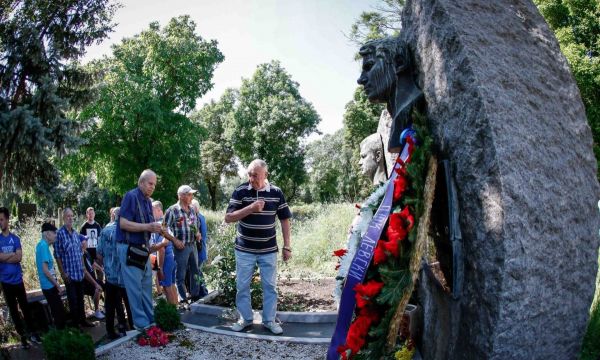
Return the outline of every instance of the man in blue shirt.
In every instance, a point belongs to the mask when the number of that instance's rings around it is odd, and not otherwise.
[[[157,180],[156,174],[151,170],[147,169],[142,172],[138,181],[138,187],[126,193],[121,203],[119,220],[116,226],[117,251],[121,267],[121,272],[132,312],[134,327],[138,329],[142,329],[150,325],[154,320],[152,298],[152,271],[149,256],[145,256],[145,260],[138,254],[149,253],[151,248],[149,242],[151,233],[158,233],[162,231],[161,224],[154,222],[150,197],[154,191]],[[134,262],[141,263],[141,268],[136,266]],[[129,252],[130,261],[127,260]]]
[[[119,219],[120,208],[116,207],[111,210],[111,221],[102,231],[98,242],[96,256],[96,261],[103,269],[106,278],[105,287],[106,298],[105,302],[106,318],[105,316],[107,334],[108,338],[112,340],[124,335],[127,329],[127,324],[123,304],[124,302],[130,321],[131,328],[133,325],[131,311],[129,308],[128,301],[123,284],[120,261],[117,253],[116,232],[116,219]],[[118,320],[118,334],[115,330],[114,326],[115,312]]]
[[[73,326],[92,327],[96,325],[86,320],[84,304],[84,278],[86,271],[84,267],[82,241],[85,241],[85,237],[80,237],[78,232],[73,228],[74,214],[71,208],[67,207],[63,212],[64,225],[59,230],[57,234],[57,241],[54,243],[55,255],[60,273],[65,284],[70,314]],[[96,283],[95,287],[100,287]]]
[[[240,315],[239,321],[232,326],[232,330],[240,331],[252,324],[253,316],[251,305],[250,284],[255,266],[258,264],[263,292],[263,309],[262,314],[263,326],[275,334],[280,334],[284,331],[275,320],[277,305],[277,294],[276,287],[278,246],[276,240],[276,217],[280,220],[283,237],[282,259],[287,262],[292,257],[290,230],[290,219],[292,215],[281,189],[267,181],[268,171],[267,165],[263,160],[257,159],[250,163],[247,170],[249,181],[236,188],[231,197],[225,218],[226,223],[238,222],[235,243],[236,271],[236,306]]]
[[[33,319],[28,305],[25,288],[22,279],[22,270],[21,266],[22,252],[20,238],[9,231],[9,212],[7,208],[1,206],[0,211],[0,282],[9,311],[12,320],[18,333],[21,337],[21,341],[22,347],[26,349],[30,347],[22,321],[19,312],[19,307],[23,314],[28,329],[31,333],[35,328]],[[38,344],[42,342],[37,334],[32,333],[30,340]]]
[[[65,326],[65,312],[61,298],[62,291],[57,281],[56,276],[53,257],[50,250],[50,246],[56,241],[57,233],[56,235],[57,228],[53,225],[49,223],[44,223],[41,228],[42,238],[36,246],[35,253],[36,265],[41,288],[48,304],[55,324],[58,329],[63,329]]]

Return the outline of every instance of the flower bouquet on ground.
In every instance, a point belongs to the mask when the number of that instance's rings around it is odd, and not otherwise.
[[[145,346],[149,345],[152,347],[165,346],[169,343],[173,336],[173,334],[168,333],[163,331],[163,330],[156,326],[153,326],[144,330],[138,337],[137,341],[140,346]]]

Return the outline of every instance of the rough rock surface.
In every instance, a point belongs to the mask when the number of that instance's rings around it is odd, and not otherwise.
[[[464,285],[462,297],[455,301],[435,287],[423,271],[419,289],[424,309],[422,352],[425,359],[575,359],[579,351],[593,295],[597,265],[600,219],[597,206],[600,190],[596,176],[596,163],[592,150],[592,138],[578,89],[553,34],[531,1],[407,0],[403,16],[403,35],[411,45],[420,75],[419,83],[425,93],[433,136],[441,154],[452,161],[460,205],[460,221],[464,246]]]

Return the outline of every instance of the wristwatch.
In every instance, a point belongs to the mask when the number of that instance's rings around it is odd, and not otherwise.
[[[283,246],[283,250],[288,250],[286,251],[292,252],[292,251],[291,247],[287,246]]]

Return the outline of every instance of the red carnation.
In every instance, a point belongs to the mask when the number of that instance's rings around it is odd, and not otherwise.
[[[394,186],[393,201],[396,202],[399,200],[406,189],[407,185],[407,181],[405,177],[403,176],[398,176],[394,181]]]
[[[369,301],[370,300],[365,299],[361,294],[357,292],[355,295],[356,303],[357,308],[361,309],[368,305]]]
[[[373,260],[375,265],[378,265],[382,263],[386,260],[387,256],[384,250],[384,242],[383,240],[379,240],[376,247],[374,251]]]
[[[155,337],[151,337],[149,341],[151,347],[157,347],[159,344],[159,342],[157,338]]]
[[[382,282],[379,282],[375,280],[371,280],[364,284],[357,284],[354,288],[354,290],[362,295],[367,297],[372,298],[378,294],[381,290],[384,285]]]
[[[389,223],[387,230],[387,236],[390,242],[396,242],[404,240],[407,234],[407,232],[404,227],[403,220],[400,213],[391,213]]]
[[[347,250],[345,249],[338,249],[333,252],[333,256],[337,256],[340,257],[344,256],[347,252]]]
[[[138,338],[138,343],[140,346],[144,346],[148,345],[148,340],[144,337],[143,336]]]
[[[400,216],[408,225],[406,226],[407,230],[408,231],[409,231],[413,228],[414,224],[414,216],[411,214],[408,206],[407,206],[400,212]]]
[[[399,255],[399,247],[400,241],[395,240],[391,240],[389,241],[384,243],[384,248],[395,257],[398,257]]]

